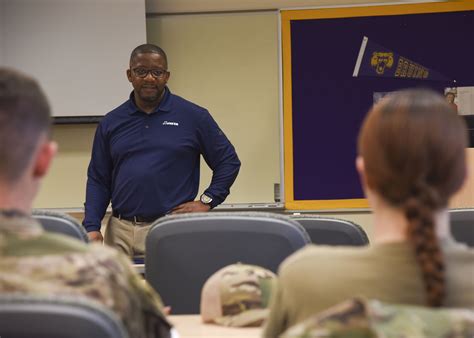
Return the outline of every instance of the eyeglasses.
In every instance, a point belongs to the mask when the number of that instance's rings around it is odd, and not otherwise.
[[[144,78],[148,76],[149,73],[151,73],[152,77],[157,78],[162,78],[167,72],[166,70],[158,69],[150,69],[140,68],[136,68],[132,70],[134,71],[133,72],[136,76],[140,78]]]

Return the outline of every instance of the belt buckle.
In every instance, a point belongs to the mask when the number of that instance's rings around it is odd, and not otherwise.
[[[133,216],[133,223],[136,225],[142,225],[147,223],[148,222],[139,221],[137,220],[137,216]]]

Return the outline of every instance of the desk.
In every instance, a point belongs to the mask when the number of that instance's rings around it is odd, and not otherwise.
[[[175,327],[182,338],[214,337],[225,338],[223,337],[240,338],[256,338],[261,336],[262,328],[232,328],[210,324],[203,324],[199,315],[171,315],[167,317]]]

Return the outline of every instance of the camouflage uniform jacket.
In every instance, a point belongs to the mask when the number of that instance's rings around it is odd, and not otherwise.
[[[270,301],[270,314],[265,327],[263,336],[267,338],[275,338],[289,328],[313,315],[351,298],[359,296],[370,299],[377,299],[387,303],[425,306],[426,299],[422,276],[411,244],[407,242],[395,242],[393,243],[373,244],[366,247],[331,247],[319,245],[309,245],[287,258],[280,266],[277,287]],[[441,243],[446,264],[445,272],[446,280],[446,296],[442,306],[457,308],[474,308],[474,250],[446,238]]]
[[[114,250],[97,244],[88,245],[58,234],[46,233],[38,223],[30,217],[14,212],[0,212],[0,293],[65,296],[82,297],[99,303],[115,312],[122,321],[130,336],[135,338],[156,337],[169,337],[170,326],[161,311],[162,307],[161,298],[140,280],[126,257]]]
[[[432,309],[423,307],[402,305],[393,305],[373,300],[357,299],[352,299],[313,316],[283,333],[279,338],[334,338],[338,337],[351,338],[462,338],[470,338],[474,336],[474,311],[457,309]]]

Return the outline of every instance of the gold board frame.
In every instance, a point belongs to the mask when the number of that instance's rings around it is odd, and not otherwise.
[[[285,208],[291,210],[323,210],[346,209],[365,209],[369,207],[368,202],[365,198],[357,199],[315,200],[294,200],[294,193],[293,143],[292,104],[291,33],[290,22],[294,20],[303,20],[378,16],[422,14],[468,11],[474,10],[474,0],[459,0],[459,1],[424,3],[389,5],[373,5],[332,8],[280,10],[281,43],[283,87],[283,134],[284,140],[283,144],[284,158],[284,183]]]

